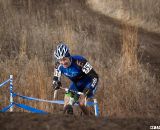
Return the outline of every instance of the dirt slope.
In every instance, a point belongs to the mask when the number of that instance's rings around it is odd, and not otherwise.
[[[53,114],[43,115],[27,113],[0,113],[0,129],[3,130],[8,130],[12,129],[21,130],[67,130],[149,130],[151,126],[155,125],[159,125],[160,121],[160,118],[159,120],[155,119],[144,119],[140,118],[124,119],[105,118],[85,117],[81,117],[65,115],[61,115]]]

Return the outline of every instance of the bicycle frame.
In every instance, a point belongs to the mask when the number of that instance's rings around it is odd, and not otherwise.
[[[94,110],[95,116],[99,116],[99,112],[98,103],[96,99],[93,99],[93,102],[87,102],[87,96],[85,99],[85,106],[94,106]],[[68,92],[69,91],[79,95],[84,95],[84,93],[76,91],[70,90],[67,88],[60,87],[60,89],[65,90],[63,91]],[[54,93],[54,99],[55,99],[57,95],[57,91],[59,90],[55,90]]]

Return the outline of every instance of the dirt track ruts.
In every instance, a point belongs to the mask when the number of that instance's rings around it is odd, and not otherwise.
[[[156,125],[156,126],[160,125],[160,119],[158,119],[146,118],[148,119],[136,118],[125,119],[121,118],[114,118],[98,117],[100,118],[92,117],[88,117],[82,116],[84,117],[66,115],[58,114],[50,114],[44,115],[28,113],[12,113],[6,112],[8,113],[0,113],[0,129],[3,130],[8,130],[12,129],[21,130],[27,130],[31,129],[36,130],[53,130],[51,129],[58,130],[84,130],[149,130],[151,125],[152,126]]]

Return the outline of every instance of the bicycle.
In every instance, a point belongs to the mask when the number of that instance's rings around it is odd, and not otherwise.
[[[68,111],[68,114],[74,114],[74,110],[73,113],[70,111],[68,110],[73,109],[70,107],[76,106],[80,106],[79,103],[79,101],[74,99],[74,95],[78,95],[78,97],[82,95],[85,95],[83,94],[85,93],[72,90],[67,89],[69,88],[60,87],[60,89],[66,91],[64,92],[69,93],[73,94],[73,95],[69,97],[69,103],[67,104],[69,104],[66,108],[65,107],[63,112],[65,115]],[[88,102],[86,96],[85,98],[85,106],[89,108],[89,112],[90,114],[88,115],[92,115],[99,116],[99,111],[98,104],[96,99],[93,99],[93,102],[89,101]],[[54,99],[56,99],[57,94],[58,90],[54,90]],[[80,115],[83,115],[81,111]]]

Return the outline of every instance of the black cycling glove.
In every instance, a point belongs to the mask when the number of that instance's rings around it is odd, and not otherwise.
[[[61,82],[59,81],[53,81],[53,88],[57,90],[58,88],[59,90],[61,86]]]

